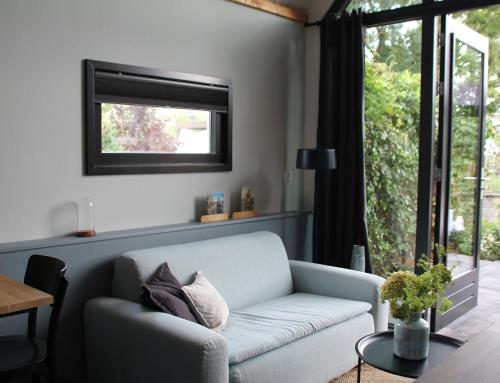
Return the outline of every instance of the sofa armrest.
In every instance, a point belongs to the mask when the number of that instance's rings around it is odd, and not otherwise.
[[[167,314],[150,310],[139,304],[119,299],[103,297],[93,299],[85,305],[84,316],[87,372],[87,381],[92,383],[173,382],[215,383],[228,382],[228,354],[226,342],[220,334],[195,323]]]
[[[292,274],[294,289],[295,291],[367,302],[372,305],[371,313],[374,319],[375,331],[382,331],[387,330],[388,318],[388,304],[381,304],[380,295],[380,288],[385,280],[378,276],[347,269],[299,261],[290,261],[290,266]]]

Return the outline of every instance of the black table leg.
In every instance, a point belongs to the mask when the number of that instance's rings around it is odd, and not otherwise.
[[[361,383],[361,359],[362,358],[358,357],[358,361],[357,374],[357,383]]]

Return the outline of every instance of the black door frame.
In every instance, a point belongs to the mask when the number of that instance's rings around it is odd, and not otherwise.
[[[500,0],[444,0],[440,1],[434,0],[422,0],[422,4],[418,4],[394,9],[375,12],[365,14],[363,24],[368,27],[378,26],[408,21],[421,19],[425,16],[439,16],[443,14],[488,7],[493,5],[500,4]],[[352,0],[334,0],[331,6],[323,18],[327,18],[330,14],[340,15],[348,7]],[[320,26],[321,21],[314,21],[303,25],[307,27],[314,26]]]
[[[422,4],[415,5],[365,14],[363,21],[364,27],[373,27],[415,20],[422,20],[422,49],[421,80],[419,156],[416,245],[415,250],[415,262],[418,262],[422,255],[431,253],[433,245],[433,197],[445,197],[446,190],[442,187],[444,174],[440,171],[443,167],[436,170],[436,162],[442,166],[448,163],[439,149],[435,154],[435,119],[436,91],[438,87],[436,79],[437,42],[438,36],[437,17],[444,19],[447,14],[463,11],[478,9],[500,4],[500,0],[422,0]],[[435,213],[441,217],[436,226],[435,240],[444,243],[440,240],[446,237],[447,223],[443,221],[445,216],[443,204],[437,203]],[[347,7],[352,0],[335,0],[325,16],[332,14],[340,15]],[[441,148],[449,143],[447,135],[439,134],[437,145]],[[449,68],[441,66],[440,80],[444,81],[450,73]],[[436,313],[432,312],[431,317],[431,330],[436,330]],[[454,286],[459,289],[471,282],[464,280]],[[320,26],[321,21],[304,24],[306,26]],[[449,51],[442,50],[440,54],[443,61]],[[441,88],[444,93],[440,96],[446,96],[449,90]],[[444,97],[440,97],[440,103],[443,102]],[[445,126],[440,120],[440,126]],[[441,116],[446,119],[450,117]]]
[[[419,141],[419,155],[416,234],[415,257],[415,265],[421,257],[429,254],[433,247],[432,230],[433,199],[435,180],[435,124],[436,90],[437,86],[436,73],[437,18],[432,14],[422,16],[421,86]],[[423,272],[416,267],[416,273]],[[434,0],[423,0],[430,3]]]
[[[415,261],[418,262],[422,255],[431,253],[433,247],[432,234],[432,222],[434,187],[436,187],[436,193],[441,193],[440,182],[443,174],[435,174],[435,109],[437,84],[435,71],[437,55],[436,42],[438,34],[436,18],[448,14],[463,11],[483,8],[500,4],[500,0],[422,0],[422,4],[415,5],[365,14],[363,22],[365,27],[372,27],[415,20],[422,20],[422,43],[420,129],[417,214],[417,226],[415,256]],[[335,0],[325,17],[330,13],[341,14],[352,0]],[[319,22],[306,24],[306,26],[319,25]]]
[[[442,193],[441,185],[442,176],[439,171],[435,175],[435,113],[437,82],[435,73],[437,54],[437,16],[442,16],[443,20],[447,14],[456,12],[483,8],[500,4],[500,0],[423,0],[422,4],[365,14],[364,25],[368,27],[372,27],[414,20],[422,20],[421,101],[420,114],[420,130],[418,184],[417,217],[417,224],[415,258],[416,263],[423,255],[431,253],[433,247],[432,230],[433,196]],[[344,10],[350,1],[340,0],[333,3],[342,3],[342,7],[338,8],[332,7],[332,10]],[[442,80],[446,74],[442,73],[440,77]],[[439,97],[441,102],[444,97]],[[439,157],[441,153],[436,153]]]
[[[481,196],[483,155],[487,89],[488,83],[488,44],[478,36],[474,37],[469,28],[452,19],[450,15],[443,15],[441,19],[441,57],[440,73],[442,84],[443,93],[440,98],[439,131],[437,166],[442,169],[441,180],[437,184],[437,195],[435,233],[436,241],[448,247],[448,218],[449,210],[452,151],[451,142],[453,124],[452,117],[453,83],[453,76],[455,64],[455,45],[457,41],[461,41],[478,51],[482,56],[482,75],[481,100],[479,115],[479,132],[477,146],[477,156],[475,194],[475,208],[472,254],[473,258],[473,269],[453,278],[453,284],[446,289],[446,296],[452,300],[454,304],[452,308],[445,313],[440,314],[433,308],[431,312],[431,330],[436,331],[459,317],[477,305],[478,298],[479,269],[481,214]]]

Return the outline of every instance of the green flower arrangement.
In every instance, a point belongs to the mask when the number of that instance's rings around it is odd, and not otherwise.
[[[382,303],[389,302],[392,316],[396,319],[403,320],[409,319],[412,314],[421,312],[435,304],[438,311],[443,312],[449,310],[453,303],[443,295],[446,285],[451,282],[452,278],[451,270],[441,263],[432,265],[429,257],[422,257],[416,265],[425,271],[422,274],[418,275],[411,271],[399,271],[392,273],[382,286],[381,291],[381,299]],[[439,260],[446,254],[446,250],[442,245],[436,244],[435,248]]]

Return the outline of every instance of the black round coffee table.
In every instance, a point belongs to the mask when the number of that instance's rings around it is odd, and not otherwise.
[[[393,352],[393,347],[394,335],[393,331],[386,331],[368,335],[360,339],[356,344],[355,348],[358,355],[358,361],[357,382],[361,383],[361,360],[381,370],[397,375],[410,378],[417,378],[440,362],[451,353],[461,346],[464,342],[453,338],[433,333],[430,334],[429,351],[428,359],[416,361],[408,360],[397,357]]]

